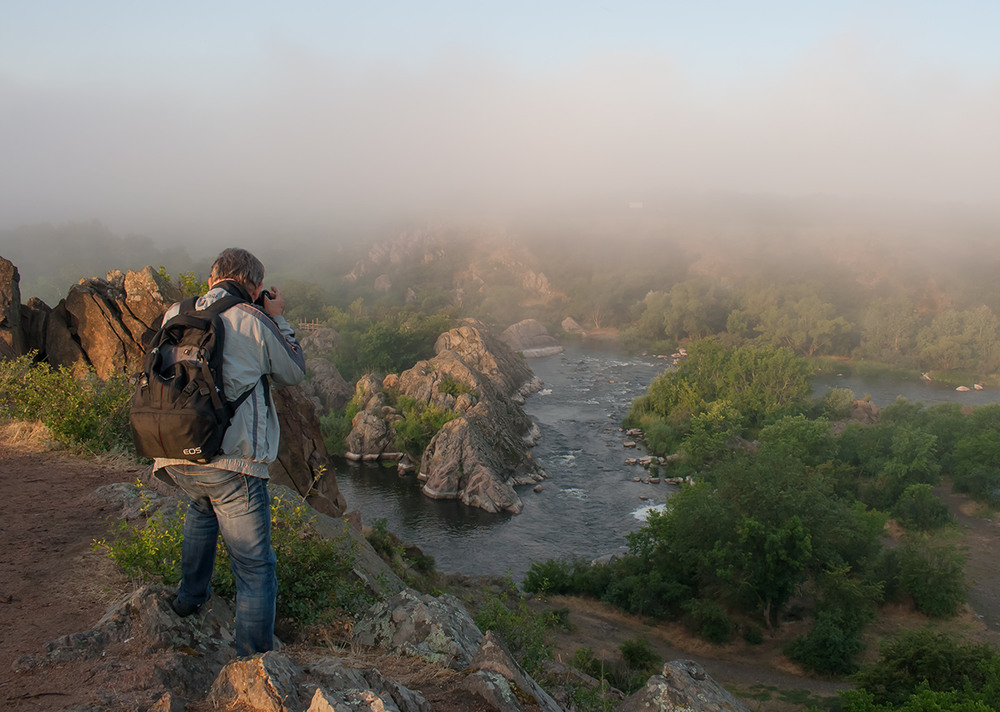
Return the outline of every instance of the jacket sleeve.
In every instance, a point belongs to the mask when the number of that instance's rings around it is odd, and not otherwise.
[[[277,316],[273,320],[267,319],[263,320],[267,326],[265,333],[266,354],[270,368],[270,376],[274,384],[278,386],[291,386],[299,383],[305,378],[305,360],[302,348],[297,341],[293,330],[283,316]]]

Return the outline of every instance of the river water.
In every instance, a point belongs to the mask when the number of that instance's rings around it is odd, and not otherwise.
[[[439,570],[479,575],[510,575],[519,582],[533,561],[566,556],[593,558],[625,550],[625,535],[641,527],[647,507],[662,503],[676,488],[670,485],[634,483],[632,478],[646,473],[641,467],[623,464],[638,451],[625,448],[621,422],[634,398],[645,393],[652,379],[667,367],[667,362],[649,357],[629,357],[609,349],[568,346],[563,354],[528,361],[545,386],[526,400],[525,409],[543,434],[532,454],[549,476],[536,494],[531,487],[518,488],[525,507],[519,515],[492,514],[451,501],[436,501],[423,496],[415,476],[398,477],[394,468],[346,463],[337,465],[338,484],[350,508],[359,510],[366,525],[382,517],[391,531],[435,558]],[[880,407],[893,403],[898,396],[930,405],[950,401],[979,405],[997,401],[997,390],[959,392],[936,383],[906,382],[890,378],[867,380],[832,376],[816,381],[817,395],[832,387],[850,388],[858,398],[868,395]]]

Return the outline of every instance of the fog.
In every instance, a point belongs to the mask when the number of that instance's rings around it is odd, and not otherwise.
[[[317,56],[293,44],[272,44],[260,62],[229,75],[207,72],[202,78],[143,83],[97,78],[87,83],[28,82],[11,74],[0,75],[0,141],[5,169],[0,172],[0,229],[31,223],[98,219],[119,231],[166,236],[191,244],[197,236],[214,235],[222,241],[243,231],[311,234],[356,225],[449,218],[484,220],[529,214],[561,219],[594,205],[622,211],[653,210],[681,197],[714,193],[791,196],[825,195],[868,200],[955,204],[990,213],[1000,208],[1000,74],[972,78],[939,63],[901,62],[889,52],[843,35],[816,47],[784,69],[741,76],[738,66],[712,81],[697,80],[677,62],[662,54],[595,54],[586,60],[533,72],[500,64],[473,49],[444,50],[417,64]]]

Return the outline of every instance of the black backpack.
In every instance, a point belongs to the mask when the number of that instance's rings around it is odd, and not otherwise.
[[[138,455],[150,458],[182,459],[206,464],[220,452],[223,438],[236,410],[253,392],[253,387],[234,401],[226,401],[223,391],[222,354],[224,342],[224,329],[220,314],[236,304],[247,301],[230,293],[203,310],[195,310],[196,296],[181,302],[179,313],[164,324],[151,340],[138,387],[132,397],[130,418],[133,437]]]

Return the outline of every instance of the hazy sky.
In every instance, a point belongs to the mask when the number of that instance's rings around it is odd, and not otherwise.
[[[413,211],[467,213],[586,200],[654,202],[665,193],[720,190],[795,195],[821,193],[1000,204],[1000,3],[987,0],[868,2],[801,0],[614,2],[434,2],[337,2],[0,0],[0,229],[31,222],[100,219],[117,230],[149,233],[171,224],[199,230],[256,224],[333,224],[358,217],[376,220]]]

